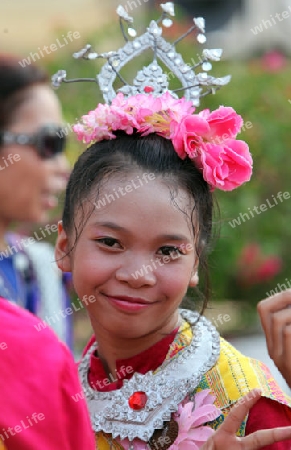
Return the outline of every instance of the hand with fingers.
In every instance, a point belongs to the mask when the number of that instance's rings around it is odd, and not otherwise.
[[[201,450],[223,450],[227,449],[236,450],[257,450],[262,449],[266,446],[274,444],[276,442],[283,441],[291,438],[291,426],[289,427],[277,428],[257,431],[243,438],[236,436],[236,433],[241,423],[252,407],[259,399],[261,395],[260,389],[255,389],[241,399],[232,409],[228,416],[220,427],[206,443],[202,446]]]
[[[265,334],[268,351],[270,356],[290,387],[291,387],[291,288],[262,301],[258,305],[258,311]]]

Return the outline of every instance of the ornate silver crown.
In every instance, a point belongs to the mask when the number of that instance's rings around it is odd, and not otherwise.
[[[169,28],[173,23],[171,17],[175,16],[174,3],[168,2],[160,5],[163,11],[161,17],[156,21],[152,21],[144,34],[137,36],[137,32],[132,26],[133,20],[123,6],[119,6],[116,11],[118,15],[122,34],[126,42],[124,46],[118,50],[99,54],[93,51],[91,45],[87,45],[79,51],[73,54],[74,58],[79,59],[94,60],[98,58],[103,58],[107,60],[100,72],[95,78],[87,78],[67,79],[66,70],[59,70],[52,78],[52,86],[59,87],[62,82],[88,81],[98,83],[105,102],[110,104],[119,91],[127,97],[140,93],[146,93],[158,96],[167,91],[173,96],[178,98],[178,93],[182,93],[185,98],[192,101],[194,106],[199,106],[201,97],[211,93],[230,82],[230,75],[220,78],[211,77],[208,73],[212,68],[211,61],[219,61],[222,54],[222,49],[204,49],[199,62],[191,66],[184,61],[182,56],[176,50],[176,45],[191,33],[195,33],[198,43],[202,44],[206,42],[204,18],[200,17],[193,19],[194,24],[180,37],[170,44],[162,37],[163,29],[160,25]],[[119,72],[125,65],[148,49],[153,50],[153,62],[139,70],[131,86]],[[169,73],[164,73],[158,62],[160,60],[181,83],[181,88],[169,90]],[[115,91],[113,85],[117,77],[122,82],[123,86]],[[195,69],[203,69],[198,74]],[[127,23],[127,31],[125,25]]]

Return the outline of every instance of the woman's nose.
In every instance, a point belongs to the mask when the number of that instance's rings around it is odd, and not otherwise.
[[[48,169],[50,173],[50,181],[53,186],[57,191],[61,191],[65,189],[70,175],[70,168],[68,160],[64,154],[59,154],[45,162],[48,164]]]
[[[69,163],[64,153],[61,154],[58,154],[54,159],[55,162],[56,172],[59,176],[63,176],[67,181],[69,177],[71,171]]]

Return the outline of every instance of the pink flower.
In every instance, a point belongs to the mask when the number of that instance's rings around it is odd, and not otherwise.
[[[179,428],[179,434],[175,441],[169,448],[169,450],[198,450],[208,439],[214,432],[214,430],[208,426],[203,425],[214,420],[221,415],[221,411],[213,404],[215,397],[210,394],[210,390],[203,390],[195,395],[193,402],[189,402],[185,404],[180,404],[177,412],[174,417],[178,424]]]
[[[214,404],[215,397],[210,394],[211,390],[207,389],[196,394],[193,402],[183,402],[179,405],[177,413],[173,415],[174,419],[178,424],[179,430],[179,434],[174,443],[170,446],[168,450],[198,450],[208,439],[214,432],[214,430],[208,426],[203,425],[214,420],[221,415],[221,412]],[[122,440],[118,440],[125,450],[129,450],[133,443],[134,450],[148,450],[147,444],[139,439],[135,439],[131,442],[127,439]]]
[[[198,151],[194,161],[198,168],[201,168],[204,178],[210,186],[226,191],[233,190],[245,182],[250,180],[252,172],[252,158],[249,152],[248,146],[244,141],[229,139],[229,140],[220,145],[208,144],[204,144]]]
[[[207,110],[197,115],[192,115],[184,117],[178,126],[173,125],[173,130],[171,138],[175,149],[180,158],[185,159],[187,155],[202,172],[204,178],[212,187],[227,191],[234,189],[250,179],[252,172],[252,159],[247,144],[243,141],[233,139],[240,130],[242,123],[241,117],[237,115],[232,108],[221,107],[211,113]]]
[[[187,101],[185,98],[177,99],[173,98],[171,94],[167,92],[161,96],[162,106],[162,110],[169,110],[172,112],[172,116],[176,121],[180,121],[184,116],[191,115],[195,110],[191,101]]]
[[[114,139],[116,130],[122,130],[129,135],[135,131],[144,136],[154,132],[168,139],[172,140],[175,151],[182,160],[188,156],[202,173],[205,180],[213,189],[217,188],[228,191],[234,189],[250,179],[252,171],[252,158],[246,143],[235,139],[241,128],[243,122],[241,117],[232,108],[221,106],[215,111],[204,110],[198,114],[193,114],[195,110],[191,103],[184,98],[179,99],[172,97],[171,93],[167,92],[158,97],[151,95],[139,94],[126,98],[121,92],[114,98],[111,105],[99,104],[95,110],[82,117],[82,122],[72,127],[79,139],[88,145],[106,139]]]
[[[198,115],[186,115],[182,120],[177,126],[173,126],[173,132],[171,137],[176,152],[181,159],[185,159],[188,155],[191,159],[197,156],[199,149],[203,143],[203,137],[210,132],[210,128],[206,120],[202,117]]]
[[[240,131],[243,123],[241,116],[236,113],[233,108],[229,107],[220,106],[218,109],[211,112],[207,110],[202,111],[199,115],[200,116],[207,120],[210,128],[210,131],[206,137],[206,139],[215,143],[219,143],[232,138],[235,138]]]

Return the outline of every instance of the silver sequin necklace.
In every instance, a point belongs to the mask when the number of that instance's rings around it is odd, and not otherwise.
[[[113,438],[120,437],[121,440],[127,438],[131,441],[138,438],[145,442],[149,440],[156,429],[162,429],[165,421],[170,421],[172,413],[177,411],[179,405],[187,395],[195,390],[204,374],[214,366],[220,354],[220,340],[218,332],[206,318],[194,312],[187,310],[181,310],[181,314],[184,320],[188,322],[192,328],[193,336],[191,343],[172,359],[165,361],[157,371],[144,374],[134,373],[130,380],[124,380],[122,388],[118,390],[107,392],[98,392],[90,386],[88,380],[88,373],[91,353],[96,350],[98,344],[94,343],[79,364],[79,373],[89,409],[93,430],[96,432],[101,431],[111,434]],[[138,397],[139,402],[133,402],[133,396]]]

